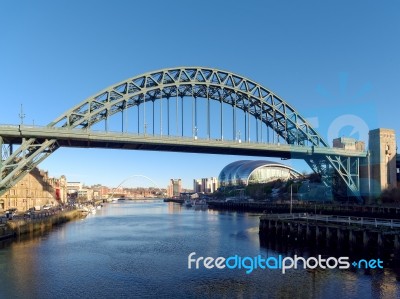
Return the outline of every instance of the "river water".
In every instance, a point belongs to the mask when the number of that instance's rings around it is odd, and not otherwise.
[[[278,269],[256,269],[247,275],[245,269],[205,269],[188,269],[188,254],[196,251],[196,257],[202,256],[207,257],[252,256],[277,257],[280,252],[261,246],[258,235],[259,215],[248,213],[222,212],[210,210],[203,211],[182,207],[177,204],[158,201],[144,202],[120,201],[108,204],[95,215],[90,215],[84,219],[68,223],[40,236],[26,238],[12,242],[0,242],[0,298],[186,298],[200,298],[204,297],[219,298],[400,298],[400,284],[394,271],[388,268],[374,271],[355,270],[291,269],[284,274]]]

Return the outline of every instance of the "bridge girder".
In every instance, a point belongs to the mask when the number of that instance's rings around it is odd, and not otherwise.
[[[148,73],[122,81],[98,93],[82,102],[59,117],[48,126],[56,127],[87,128],[115,114],[134,106],[164,98],[187,97],[197,97],[220,101],[250,113],[253,117],[261,116],[261,120],[270,127],[287,143],[303,145],[308,141],[317,146],[328,146],[324,140],[300,114],[290,105],[275,94],[257,83],[248,79],[229,72],[214,69],[195,67],[178,68],[166,69]]]
[[[83,101],[60,116],[48,125],[48,128],[87,129],[117,113],[122,113],[129,108],[162,99],[191,97],[215,100],[223,104],[231,105],[234,109],[241,109],[275,131],[277,135],[287,144],[304,146],[309,145],[316,147],[330,148],[323,139],[312,127],[310,123],[303,117],[290,105],[270,90],[251,80],[233,73],[216,69],[200,67],[180,67],[160,70],[144,74],[125,80],[105,89]],[[58,148],[57,139],[49,139],[40,143],[34,137],[23,141],[20,147],[13,152],[1,162],[0,195],[4,192]],[[359,196],[359,185],[348,167],[344,167],[342,157],[327,155],[325,159],[330,166],[338,172],[354,195]],[[322,178],[327,178],[327,169],[320,166],[322,160],[305,159],[312,169],[321,174]]]

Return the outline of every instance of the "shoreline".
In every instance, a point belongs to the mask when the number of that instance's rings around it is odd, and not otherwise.
[[[82,217],[82,213],[78,210],[70,210],[66,211],[63,211],[47,217],[43,218],[29,219],[31,218],[14,220],[9,221],[4,225],[0,231],[0,241],[16,238],[23,235],[32,234],[39,231],[43,232],[51,230],[55,226],[57,226]]]

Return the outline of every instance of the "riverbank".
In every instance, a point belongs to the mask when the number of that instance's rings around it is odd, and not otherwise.
[[[36,218],[29,218],[13,220],[9,221],[5,224],[4,223],[0,231],[0,240],[8,239],[26,234],[34,233],[39,231],[43,232],[52,229],[53,227],[82,217],[82,213],[78,210],[74,210],[62,211],[53,214],[46,217]]]

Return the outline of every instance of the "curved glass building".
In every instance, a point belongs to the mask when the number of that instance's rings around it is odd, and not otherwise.
[[[296,178],[301,176],[299,172],[286,165],[271,161],[261,160],[241,160],[229,164],[223,168],[219,175],[219,181],[220,187],[241,186],[246,186],[250,184],[266,183],[280,179],[285,180]]]

